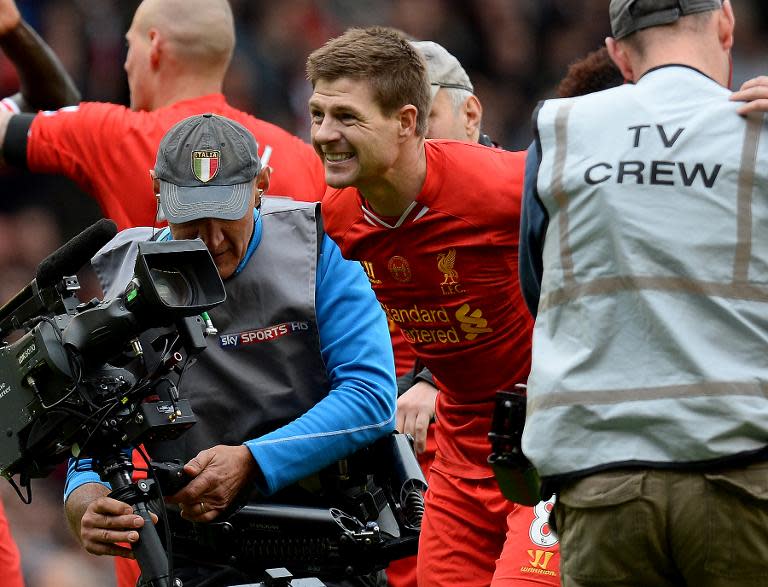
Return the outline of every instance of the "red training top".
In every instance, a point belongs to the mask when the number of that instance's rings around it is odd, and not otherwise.
[[[274,170],[268,194],[289,196],[304,201],[320,201],[325,189],[324,171],[319,158],[308,144],[280,128],[229,106],[221,93],[178,102],[152,112],[134,111],[116,104],[87,102],[53,111],[39,113],[31,124],[27,148],[28,168],[34,172],[61,174],[67,176],[98,201],[104,215],[114,220],[120,230],[130,227],[153,226],[157,209],[149,172],[154,166],[158,146],[165,133],[176,123],[189,116],[210,112],[230,118],[242,124],[255,135],[261,156],[268,145],[273,152],[268,163]]]
[[[437,454],[434,467],[465,478],[486,478],[493,474],[486,461],[491,449],[488,440],[495,392],[526,380],[530,365],[530,341],[533,322],[523,302],[518,282],[518,239],[525,152],[514,153],[456,141],[426,141],[427,172],[425,182],[413,205],[399,218],[383,218],[374,214],[356,188],[326,191],[322,208],[326,232],[338,243],[344,257],[360,261],[387,316],[399,326],[404,337],[435,377],[441,390],[437,403]]]

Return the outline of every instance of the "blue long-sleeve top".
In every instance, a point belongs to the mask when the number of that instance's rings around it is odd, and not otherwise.
[[[316,314],[322,357],[326,366],[331,388],[329,394],[302,416],[270,433],[244,442],[258,464],[263,476],[257,483],[259,491],[268,495],[313,473],[326,464],[333,462],[393,431],[396,396],[393,354],[386,320],[364,273],[357,263],[343,259],[339,247],[325,234],[321,242],[315,293]],[[89,459],[81,459],[76,470],[73,458],[69,463],[64,500],[80,485],[95,482],[105,484],[91,468]],[[261,240],[262,224],[260,215],[256,211],[254,232],[246,254],[236,270],[236,275],[246,265]],[[160,240],[168,240],[170,232],[161,234]]]
[[[545,237],[549,222],[549,214],[540,199],[537,190],[538,172],[541,158],[540,144],[536,139],[527,150],[520,229],[519,248],[519,273],[520,285],[523,296],[530,313],[535,317],[537,312],[541,288],[543,269],[542,255]]]

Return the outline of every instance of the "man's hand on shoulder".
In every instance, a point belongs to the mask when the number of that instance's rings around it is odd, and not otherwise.
[[[745,82],[738,91],[734,92],[730,97],[731,101],[747,102],[737,110],[740,115],[746,115],[753,112],[768,112],[768,76],[759,76]]]
[[[21,21],[20,13],[14,0],[0,0],[0,37],[15,29]]]
[[[426,450],[427,431],[430,423],[435,415],[435,403],[438,391],[435,387],[424,381],[419,381],[398,398],[396,412],[396,428],[399,432],[411,435],[414,439],[416,453],[420,454]]]

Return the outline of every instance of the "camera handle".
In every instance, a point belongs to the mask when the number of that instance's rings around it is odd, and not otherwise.
[[[136,513],[144,519],[145,523],[138,531],[140,539],[131,547],[141,570],[140,587],[171,587],[168,560],[156,528],[151,518],[148,503],[154,497],[155,485],[151,479],[142,479],[134,483],[131,478],[132,465],[128,456],[121,452],[114,456],[102,458],[94,465],[102,480],[109,482],[113,490],[109,496],[120,501],[130,504]],[[175,580],[172,587],[182,587],[180,580]]]

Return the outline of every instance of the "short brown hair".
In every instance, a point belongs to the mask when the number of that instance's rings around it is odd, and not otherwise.
[[[611,59],[606,48],[602,47],[570,65],[566,76],[562,79],[557,88],[557,97],[566,98],[580,96],[590,93],[607,89],[624,84],[623,75]]]
[[[307,76],[314,87],[320,79],[331,81],[343,78],[368,81],[371,85],[376,101],[385,114],[390,114],[408,103],[417,107],[416,134],[421,136],[425,135],[431,98],[426,66],[420,54],[399,31],[386,27],[350,28],[340,36],[330,40],[310,55],[307,61]]]

